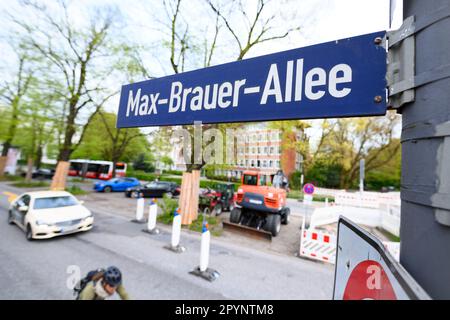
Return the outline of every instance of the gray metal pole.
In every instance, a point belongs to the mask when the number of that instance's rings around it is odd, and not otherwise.
[[[432,81],[415,89],[415,101],[402,107],[402,179],[401,196],[402,200],[401,217],[401,249],[400,262],[433,299],[450,299],[450,76],[449,72],[450,60],[450,18],[442,18],[443,14],[450,11],[448,0],[423,1],[419,0],[406,0],[403,7],[404,18],[415,16],[416,23],[427,25],[426,21],[434,20],[441,15],[441,19],[415,34],[416,44],[416,58],[415,75]]]

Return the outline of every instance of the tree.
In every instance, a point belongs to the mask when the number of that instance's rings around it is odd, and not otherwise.
[[[19,117],[20,109],[22,106],[24,98],[31,85],[33,77],[33,69],[31,63],[31,59],[28,51],[24,48],[23,44],[19,44],[14,50],[17,54],[18,65],[14,77],[10,80],[4,80],[0,85],[0,102],[4,104],[10,108],[9,113],[10,118],[7,124],[7,128],[4,140],[0,161],[0,176],[4,175],[4,171],[6,162],[6,157],[16,135],[18,125],[20,120]]]
[[[31,180],[33,164],[38,168],[40,167],[44,147],[54,141],[54,131],[56,124],[54,120],[54,108],[52,108],[55,97],[48,93],[42,90],[38,90],[32,89],[28,95],[29,101],[26,102],[21,109],[20,116],[22,120],[17,129],[22,133],[14,138],[14,144],[19,146],[28,160],[28,168],[26,178],[27,180]]]
[[[392,161],[400,151],[400,143],[394,137],[394,130],[400,119],[398,116],[390,112],[384,117],[327,120],[322,123],[322,133],[317,146],[311,157],[309,158],[308,169],[314,168],[319,164],[329,166],[335,169],[340,168],[339,188],[349,188],[358,177],[359,173],[359,164],[361,159],[365,159],[365,168],[366,172],[382,167]]]
[[[74,158],[85,158],[103,160],[108,160],[114,162],[113,173],[113,177],[115,174],[115,164],[120,161],[133,161],[139,154],[148,152],[149,146],[146,139],[147,135],[141,133],[139,128],[116,129],[115,124],[118,118],[114,113],[110,113],[100,110],[92,119],[87,126],[83,139],[76,150],[72,153]]]
[[[254,14],[249,14],[246,6],[241,1],[216,1],[208,0],[204,2],[212,15],[213,31],[209,37],[205,37],[200,43],[196,42],[198,35],[190,27],[189,19],[183,18],[183,0],[174,0],[172,1],[164,1],[164,5],[167,21],[162,23],[169,38],[168,44],[170,65],[173,72],[177,73],[185,71],[186,66],[189,61],[203,61],[202,67],[209,67],[212,63],[214,56],[225,52],[218,52],[218,41],[227,35],[220,30],[226,29],[235,45],[234,61],[242,60],[249,52],[253,48],[262,43],[285,38],[294,30],[299,30],[299,26],[293,27],[288,27],[280,33],[275,29],[277,14],[267,15],[271,8],[266,5],[270,1],[258,0],[254,9]],[[240,128],[243,124],[235,124],[207,125],[203,124],[203,129],[216,128],[224,132],[226,128]],[[194,163],[193,154],[187,168],[188,172],[201,169],[206,163]],[[182,126],[193,133],[193,126]],[[227,52],[231,46],[227,42]],[[203,35],[208,33],[204,30]],[[171,129],[162,129],[166,131]]]
[[[64,1],[58,2],[60,14],[56,14],[45,6],[27,1],[23,3],[24,7],[32,10],[36,17],[35,23],[29,23],[22,19],[13,18],[17,25],[21,27],[30,50],[33,50],[49,63],[55,82],[63,83],[63,86],[59,85],[54,90],[62,90],[58,93],[65,99],[62,110],[62,117],[64,121],[62,130],[63,136],[63,141],[60,147],[58,157],[58,161],[68,161],[71,154],[82,140],[86,129],[85,125],[79,123],[82,119],[86,119],[84,124],[88,123],[98,112],[105,102],[117,92],[111,92],[103,86],[105,80],[112,72],[111,63],[104,57],[111,57],[112,51],[108,44],[113,40],[109,37],[112,26],[112,10],[107,8],[104,15],[97,13],[88,26],[77,27],[71,22],[67,5]],[[58,168],[54,178],[66,175],[58,175]],[[81,128],[81,132],[76,132]]]

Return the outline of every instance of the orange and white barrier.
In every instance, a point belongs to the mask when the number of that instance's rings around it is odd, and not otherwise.
[[[335,264],[336,256],[336,247],[337,243],[336,236],[328,233],[318,231],[313,228],[306,229],[305,226],[306,217],[303,216],[300,241],[299,256],[330,263]]]
[[[300,249],[299,254],[304,257],[330,263],[335,264],[336,256],[336,236],[322,232],[317,231],[313,229],[302,229],[300,244]]]

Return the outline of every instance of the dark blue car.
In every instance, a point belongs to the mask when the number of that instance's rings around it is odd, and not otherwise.
[[[107,181],[103,181],[95,182],[94,185],[93,189],[99,192],[123,191],[124,191],[129,188],[139,186],[140,184],[139,180],[135,178],[125,177],[121,178],[114,178]]]

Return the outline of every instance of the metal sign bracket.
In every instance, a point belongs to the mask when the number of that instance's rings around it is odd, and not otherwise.
[[[450,4],[438,9],[419,21],[415,21],[415,17],[411,16],[406,19],[398,30],[387,32],[383,41],[384,47],[388,49],[387,74],[386,74],[388,89],[388,108],[393,109],[397,109],[409,102],[414,101],[415,97],[414,89],[423,85],[450,77],[450,65],[443,65],[431,70],[415,75],[415,35],[419,32],[442,20],[450,17]]]
[[[415,84],[414,80],[415,72],[415,53],[414,18],[413,16],[406,19],[402,25],[398,30],[387,32],[384,41],[385,45],[388,49],[387,58],[387,72],[386,76],[388,88],[388,108],[393,109],[397,109],[406,103],[414,101],[415,96],[414,91]]]

